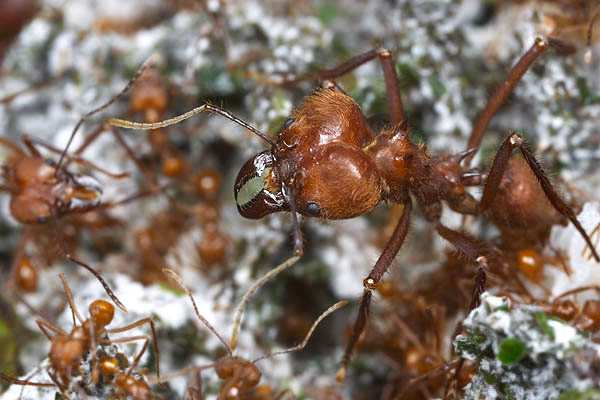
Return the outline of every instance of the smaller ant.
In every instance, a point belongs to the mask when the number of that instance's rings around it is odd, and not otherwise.
[[[600,300],[596,299],[589,299],[584,302],[582,307],[579,307],[574,301],[567,298],[566,297],[588,291],[594,291],[600,294],[600,286],[594,285],[584,286],[569,290],[557,296],[548,304],[545,303],[541,305],[546,309],[548,313],[573,324],[577,329],[593,333],[597,332],[600,328]]]
[[[54,384],[41,384],[20,380],[4,375],[0,375],[1,378],[9,382],[20,385],[43,386],[57,386],[62,393],[66,392],[73,377],[81,374],[81,365],[86,354],[91,354],[95,364],[93,368],[95,370],[100,363],[100,372],[102,372],[102,362],[96,355],[97,347],[119,343],[126,343],[143,340],[144,345],[135,357],[133,364],[125,375],[130,375],[131,370],[136,366],[147,348],[150,339],[146,336],[136,336],[116,338],[109,338],[109,334],[126,332],[146,324],[150,326],[154,351],[156,355],[156,373],[160,378],[159,362],[160,358],[154,322],[151,318],[144,318],[120,327],[108,328],[114,317],[115,309],[111,303],[101,299],[93,301],[89,306],[89,319],[83,319],[74,302],[72,292],[62,272],[60,276],[68,304],[71,310],[73,321],[73,327],[69,333],[44,319],[37,319],[36,323],[42,332],[51,342],[49,357],[50,366],[48,373]],[[92,376],[97,376],[98,372],[93,372]],[[123,386],[127,387],[124,380]]]
[[[215,335],[227,351],[227,355],[209,365],[196,367],[189,367],[177,372],[163,376],[163,379],[212,368],[222,381],[218,396],[218,400],[247,400],[261,398],[255,396],[258,389],[262,390],[259,384],[262,374],[256,365],[258,361],[276,356],[301,350],[305,347],[316,328],[324,318],[347,304],[347,301],[341,301],[336,303],[323,312],[314,322],[301,343],[295,346],[279,351],[266,354],[251,361],[242,357],[235,355],[241,322],[241,316],[249,299],[258,289],[279,272],[289,268],[290,264],[296,262],[298,257],[292,257],[273,269],[277,271],[274,275],[268,273],[249,288],[236,308],[231,336],[229,344],[200,312],[191,291],[186,287],[180,277],[172,269],[164,269],[164,271],[189,297],[197,317],[207,329]]]
[[[134,113],[142,113],[146,122],[153,123],[158,121],[163,117],[168,106],[170,98],[169,89],[166,84],[165,80],[154,67],[145,71],[133,87],[130,99],[130,110]],[[169,140],[168,135],[163,130],[157,129],[148,139],[154,153],[157,155],[160,162],[162,174],[170,178],[181,178],[188,174],[191,167],[178,149]],[[156,184],[154,175],[149,176],[144,166],[138,161],[138,166],[142,172],[152,184]],[[113,127],[113,132],[117,135],[117,139],[125,145],[124,141]],[[133,151],[131,154],[133,158]]]
[[[87,269],[98,279],[116,305],[124,311],[126,309],[96,270],[73,257],[67,247],[79,236],[75,232],[84,226],[93,228],[111,219],[103,217],[102,212],[109,208],[124,204],[148,195],[155,192],[138,193],[119,201],[108,203],[101,203],[102,187],[98,181],[91,176],[72,172],[68,165],[73,162],[114,179],[122,179],[130,175],[126,173],[112,173],[81,156],[84,150],[106,131],[103,126],[96,128],[72,155],[68,151],[76,133],[88,118],[106,109],[126,93],[138,78],[153,62],[152,57],[142,65],[133,77],[119,93],[100,106],[82,116],[74,127],[66,147],[61,150],[42,140],[25,135],[21,139],[24,147],[9,139],[0,137],[0,146],[6,147],[10,152],[6,162],[1,167],[0,192],[7,192],[10,196],[9,208],[12,216],[25,227],[18,248],[25,248],[30,240],[37,241],[52,240],[58,245],[63,256],[69,260]],[[57,162],[45,158],[38,148],[43,148],[52,153],[61,154]],[[95,211],[100,218],[75,218]],[[63,238],[65,233],[72,233],[69,237]],[[48,256],[47,260],[51,263],[52,257]],[[21,263],[18,256],[15,263]],[[45,249],[50,246],[37,246]]]
[[[222,264],[225,260],[226,254],[230,239],[219,227],[220,209],[218,199],[218,195],[221,185],[221,177],[217,170],[207,168],[199,171],[192,177],[193,186],[200,200],[196,205],[192,207],[195,216],[202,229],[202,238],[197,245],[198,254],[204,266],[211,267],[218,264]]]
[[[38,274],[37,269],[34,265],[31,258],[27,256],[23,255],[16,258],[16,266],[13,270],[14,272],[14,281],[18,289],[22,291],[27,293],[31,293],[37,291],[38,283]]]

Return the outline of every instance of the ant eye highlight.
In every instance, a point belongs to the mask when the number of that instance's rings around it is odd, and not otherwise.
[[[257,219],[274,212],[286,210],[288,209],[285,199],[281,190],[274,182],[276,178],[273,170],[274,158],[270,152],[266,151],[257,155],[245,163],[237,177],[234,189],[235,200],[240,214],[246,218]]]
[[[284,123],[282,127],[282,130],[285,130],[289,128],[295,121],[295,119],[290,117]]]

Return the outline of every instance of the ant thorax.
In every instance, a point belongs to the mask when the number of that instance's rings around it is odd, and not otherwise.
[[[10,202],[11,214],[21,223],[32,224],[44,222],[51,218],[60,216],[66,213],[84,211],[95,207],[99,204],[102,191],[99,182],[90,176],[74,175],[63,169],[58,169],[49,162],[39,157],[23,157],[15,162],[13,168],[6,173],[5,177],[13,195]]]

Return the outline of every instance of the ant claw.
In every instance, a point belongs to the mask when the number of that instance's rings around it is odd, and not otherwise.
[[[377,288],[377,284],[373,278],[369,277],[363,281],[363,285],[366,290],[371,291],[375,290]]]

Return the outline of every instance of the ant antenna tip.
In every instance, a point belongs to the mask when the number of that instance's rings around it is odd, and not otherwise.
[[[337,371],[336,376],[336,380],[338,383],[342,383],[345,381],[346,377],[346,367],[342,367]]]

